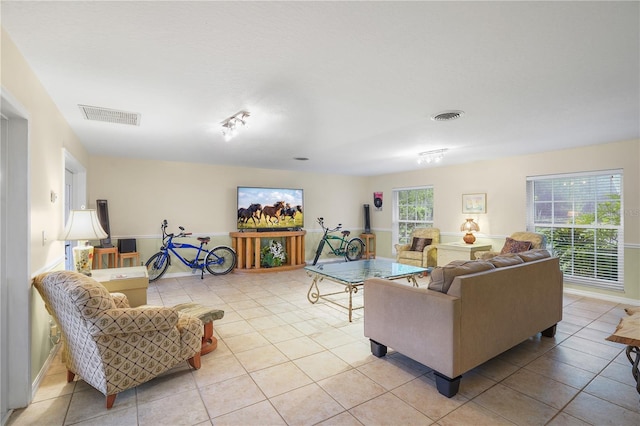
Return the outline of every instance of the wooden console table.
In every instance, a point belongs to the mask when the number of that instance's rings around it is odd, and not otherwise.
[[[304,257],[305,251],[304,242],[305,230],[299,231],[248,232],[231,232],[232,246],[237,255],[236,271],[241,272],[271,272],[296,269],[302,268],[306,265]],[[267,268],[262,267],[260,263],[261,239],[277,239],[279,238],[285,238],[285,248],[287,255],[287,260],[286,264],[277,267]]]

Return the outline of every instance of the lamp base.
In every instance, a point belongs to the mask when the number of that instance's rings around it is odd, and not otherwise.
[[[93,246],[77,246],[73,248],[73,258],[76,271],[85,275],[90,276],[92,275],[91,272],[93,260],[94,248]]]
[[[464,242],[468,244],[472,244],[476,241],[476,237],[471,233],[467,233],[463,238]]]

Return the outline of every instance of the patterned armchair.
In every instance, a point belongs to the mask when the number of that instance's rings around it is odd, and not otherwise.
[[[146,382],[185,360],[195,369],[200,369],[200,355],[203,324],[198,318],[178,312],[172,308],[157,306],[144,306],[130,308],[125,295],[117,293],[110,294],[105,287],[90,277],[71,271],[58,271],[42,274],[34,278],[33,283],[45,302],[46,307],[60,328],[64,345],[63,359],[67,368],[67,381],[72,382],[76,374],[93,387],[105,395],[107,408],[111,408],[118,393]]]
[[[436,246],[440,241],[440,232],[438,228],[415,228],[412,233],[409,244],[395,244],[396,254],[396,262],[420,267],[437,266],[437,250]]]
[[[523,252],[532,249],[542,249],[546,248],[546,239],[544,235],[539,233],[523,231],[518,232],[514,232],[511,236],[506,238],[505,243],[501,251],[479,251],[475,252],[475,258],[477,259],[486,260],[501,254]]]

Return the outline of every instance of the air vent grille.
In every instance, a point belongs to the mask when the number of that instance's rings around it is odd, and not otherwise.
[[[452,110],[450,111],[444,111],[431,116],[431,119],[435,121],[448,121],[457,119],[463,116],[465,112],[457,110]]]
[[[141,114],[99,107],[83,105],[78,105],[84,118],[88,120],[98,121],[110,123],[130,125],[139,126]]]

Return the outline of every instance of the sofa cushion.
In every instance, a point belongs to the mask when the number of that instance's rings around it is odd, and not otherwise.
[[[500,254],[511,253],[517,253],[526,251],[530,249],[532,244],[530,241],[521,241],[517,240],[507,237],[504,245],[500,253]]]
[[[516,254],[525,262],[527,262],[547,258],[551,257],[550,253],[545,249],[533,249],[520,253]]]
[[[425,249],[424,248],[432,244],[432,239],[430,238],[425,238],[413,237],[412,243],[410,249],[412,251],[416,251],[421,252]]]
[[[523,259],[515,253],[508,253],[496,256],[486,260],[497,268],[516,265],[524,263]]]
[[[456,276],[465,275],[488,270],[495,269],[494,265],[488,262],[476,260],[471,261],[457,260],[458,261],[453,261],[442,267],[438,267],[432,270],[430,276],[430,281],[427,287],[431,290],[447,293],[453,281]]]

